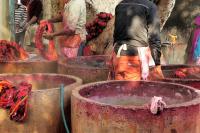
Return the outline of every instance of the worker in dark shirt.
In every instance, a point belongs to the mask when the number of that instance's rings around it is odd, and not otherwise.
[[[39,22],[42,15],[42,5],[43,7],[41,0],[30,0],[27,5],[27,24],[25,26],[26,31],[25,35],[25,39],[24,42],[26,46],[31,46],[31,45],[33,46],[35,42],[35,33],[38,26],[38,22]]]
[[[30,0],[27,6],[28,13],[27,17],[28,15],[27,22],[27,26],[29,26],[38,22],[39,22],[39,20],[42,14],[42,4],[41,0]]]
[[[149,74],[148,53],[150,47],[150,52],[154,60],[155,64],[154,71],[158,73],[162,79],[163,76],[160,65],[161,50],[160,31],[160,18],[159,18],[156,5],[152,2],[148,0],[123,0],[115,7],[115,13],[114,46],[114,51],[116,55],[114,64],[115,78],[117,80],[134,80],[147,79]]]

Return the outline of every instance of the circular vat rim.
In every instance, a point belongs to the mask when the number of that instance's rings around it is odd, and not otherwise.
[[[123,107],[124,109],[141,110],[139,109],[145,110],[149,109],[145,106],[136,106],[130,105],[126,106],[118,105],[113,105],[96,101],[85,97],[80,95],[79,91],[84,88],[86,88],[90,86],[102,85],[106,83],[126,82],[142,82],[151,83],[166,84],[170,84],[176,86],[181,86],[190,90],[191,90],[197,94],[197,97],[189,101],[184,102],[182,103],[167,105],[166,108],[167,109],[177,108],[186,107],[194,105],[200,104],[200,90],[198,90],[193,87],[176,83],[163,82],[159,81],[148,81],[140,80],[136,81],[128,80],[112,80],[108,81],[103,81],[90,83],[82,85],[77,87],[73,90],[72,91],[72,97],[76,97],[75,98],[80,100],[84,102],[90,103],[91,104],[95,104],[99,106],[106,106],[114,108],[121,108]]]

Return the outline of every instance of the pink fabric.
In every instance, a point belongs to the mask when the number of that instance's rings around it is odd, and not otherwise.
[[[194,51],[196,47],[196,43],[199,35],[200,35],[200,28],[198,27],[192,32],[194,32],[193,35],[193,37],[191,41],[192,41],[192,45],[191,43],[192,46],[189,52],[190,53],[192,54],[189,54],[188,61],[189,63],[193,63],[194,61],[193,57]],[[194,21],[194,23],[198,26],[200,26],[200,16],[197,16]]]
[[[70,58],[77,57],[78,52],[78,48],[70,48],[64,47],[63,49],[62,47],[62,52],[65,57]]]
[[[200,16],[197,16],[195,19],[195,23],[194,21],[195,24],[200,26]]]
[[[162,97],[160,97],[154,96],[151,100],[150,110],[152,114],[156,114],[160,111],[161,111],[165,110],[163,109],[166,108],[166,104],[163,100]]]
[[[149,74],[149,66],[154,66],[155,64],[153,59],[151,55],[151,52],[149,47],[138,47],[139,59],[140,57],[141,64],[142,74],[142,78],[143,80],[147,80],[147,78]]]
[[[192,42],[192,47],[191,52],[192,54],[190,58],[191,61],[195,59],[193,59],[193,54],[195,49],[197,46],[196,47],[197,43],[196,43],[198,38],[200,35],[200,28],[198,28],[194,30],[194,32]]]
[[[192,42],[192,44],[195,44],[194,48],[196,48],[196,43],[198,38],[200,34],[200,28],[198,28],[200,27],[196,28],[194,32],[194,36]],[[195,18],[195,24],[198,26],[200,26],[200,16],[199,16]]]

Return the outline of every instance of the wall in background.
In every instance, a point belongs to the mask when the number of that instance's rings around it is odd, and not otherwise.
[[[9,14],[9,10],[8,5],[9,1],[7,0],[0,0],[0,39],[4,39],[9,40],[10,38],[10,32],[8,20],[9,18],[8,19]]]
[[[168,63],[173,64],[180,64],[184,63],[184,59],[185,49],[187,46],[189,38],[193,25],[193,20],[195,16],[200,15],[200,1],[198,0],[176,0],[175,8],[173,10],[170,17],[166,23],[166,24],[162,32],[162,40],[164,41],[168,38],[169,38],[168,34],[170,33],[176,35],[177,35],[177,43],[175,46],[168,48],[168,51],[166,56],[168,57]]]

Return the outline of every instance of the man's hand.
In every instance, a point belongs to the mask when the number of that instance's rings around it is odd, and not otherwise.
[[[52,33],[44,33],[43,36],[45,39],[52,40],[54,38],[54,34]]]
[[[26,23],[24,27],[24,30],[28,30],[26,29],[31,25],[28,23]]]
[[[20,27],[18,26],[20,25],[16,25],[15,29],[16,27],[16,32],[18,32]]]

